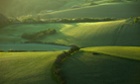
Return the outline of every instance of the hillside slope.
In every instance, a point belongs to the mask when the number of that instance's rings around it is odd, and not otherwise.
[[[58,52],[0,52],[0,84],[58,84],[52,79],[52,75],[51,72],[52,66],[57,56],[58,55],[62,52],[60,51],[56,51]]]
[[[61,30],[60,28],[60,32],[57,37],[57,35],[56,35],[45,38],[47,39],[42,39],[42,41],[46,41],[48,40],[53,42],[69,44],[75,44],[83,47],[84,46],[98,46],[115,45],[131,45],[135,46],[140,45],[140,39],[139,35],[140,31],[140,24],[138,23],[134,23],[133,20],[135,19],[130,19],[128,20],[124,20],[112,21],[104,22],[86,23],[82,23],[70,24],[64,25],[64,26]]]
[[[82,8],[70,9],[68,10],[58,11],[44,15],[41,15],[42,18],[80,18],[87,17],[85,18],[89,17],[98,18],[103,18],[107,17],[112,18],[112,17],[119,18],[124,18],[135,17],[140,15],[140,9],[139,11],[140,6],[140,2],[130,2],[132,3],[128,2],[130,3],[117,3],[107,4],[103,4],[95,6],[91,6]]]
[[[140,79],[140,71],[139,73],[140,67],[140,62],[138,61],[129,60],[125,59],[117,58],[106,55],[94,55],[91,53],[83,52],[79,52],[74,54],[70,57],[68,57],[66,61],[64,61],[62,68],[63,73],[66,81],[67,81],[67,84],[117,84],[139,84],[140,82],[139,77]]]
[[[140,36],[139,38],[140,30],[140,26],[139,19],[137,18],[130,18],[132,19],[127,19],[112,21],[100,22],[96,22],[78,23],[60,23],[42,24],[19,24],[11,25],[2,29],[1,28],[0,43],[22,43],[31,42],[48,43],[53,43],[69,45],[77,45],[82,47],[87,46],[103,46],[120,45],[140,46]],[[48,29],[52,29],[52,28],[56,30],[56,33],[52,35],[44,35],[43,37],[35,39],[34,41],[30,41],[30,39],[26,39],[22,38],[22,35],[25,34],[30,34],[43,31]],[[37,35],[39,35],[38,33]]]

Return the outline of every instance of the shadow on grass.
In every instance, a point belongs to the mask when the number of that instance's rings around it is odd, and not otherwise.
[[[92,55],[92,53],[89,53],[83,52],[81,53],[77,53],[72,56],[64,63],[63,68],[64,73],[68,82],[67,84],[139,84],[140,82],[139,80],[140,76],[140,61],[137,61],[124,59],[113,57],[106,55],[99,55],[101,56]]]

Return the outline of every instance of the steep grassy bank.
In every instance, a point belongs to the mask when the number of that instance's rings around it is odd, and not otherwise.
[[[51,72],[52,64],[53,64],[56,58],[61,52],[61,51],[52,52],[54,51],[50,52],[0,52],[0,84],[58,84],[52,79]]]

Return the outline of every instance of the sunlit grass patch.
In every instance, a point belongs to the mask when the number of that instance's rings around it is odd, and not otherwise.
[[[128,46],[107,46],[103,47],[89,47],[81,49],[81,50],[85,51],[94,52],[98,53],[105,54],[113,56],[125,58],[137,60],[140,60],[140,47]]]
[[[56,82],[52,79],[51,75],[51,71],[52,65],[56,58],[61,52],[62,51],[57,51],[53,52],[54,51],[50,52],[0,52],[0,84],[56,84]]]

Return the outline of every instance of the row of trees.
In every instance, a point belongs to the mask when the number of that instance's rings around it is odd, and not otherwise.
[[[27,15],[27,16],[15,18],[11,18],[9,19],[11,23],[68,23],[83,22],[96,22],[105,21],[109,21],[116,20],[116,18],[89,18],[91,17],[87,18],[56,18],[46,19],[42,19],[39,17],[34,17],[30,15]]]
[[[80,48],[76,46],[72,46],[70,50],[66,52],[65,51],[57,57],[57,58],[54,63],[53,68],[53,74],[58,82],[61,84],[66,84],[66,81],[65,76],[62,71],[62,65],[64,61],[65,59],[66,61],[66,58],[70,56],[74,53],[80,50]]]
[[[70,23],[83,22],[97,22],[104,21],[108,21],[117,20],[114,18],[65,18],[61,19],[51,19],[44,21],[46,22],[50,23],[48,22],[61,23]]]
[[[44,30],[36,33],[31,34],[27,33],[22,34],[21,37],[25,39],[30,41],[34,41],[47,36],[52,35],[56,33],[56,30],[54,29],[46,29],[48,30]]]
[[[133,21],[135,22],[133,23],[140,23],[140,17],[135,17]]]

